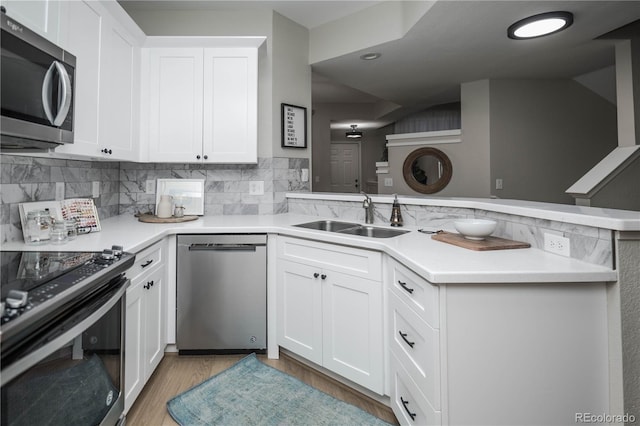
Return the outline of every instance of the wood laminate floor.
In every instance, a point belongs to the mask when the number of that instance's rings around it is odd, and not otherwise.
[[[214,375],[230,367],[246,355],[179,356],[173,353],[168,353],[164,358],[150,379],[133,406],[129,411],[126,422],[128,426],[141,426],[146,425],[153,426],[176,425],[166,409],[166,402],[173,397]],[[392,424],[398,424],[390,408],[312,369],[281,353],[280,359],[276,360],[267,359],[265,355],[258,355],[259,360],[266,364],[285,372],[318,389],[339,399],[354,405]]]

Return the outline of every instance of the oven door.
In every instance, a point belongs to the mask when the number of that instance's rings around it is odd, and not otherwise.
[[[3,354],[0,423],[5,426],[46,424],[51,425],[115,425],[121,421],[124,407],[123,386],[123,359],[125,292],[129,282],[124,276],[120,276],[84,301],[81,306],[60,314],[46,329],[40,330],[8,348],[2,347],[12,352]]]

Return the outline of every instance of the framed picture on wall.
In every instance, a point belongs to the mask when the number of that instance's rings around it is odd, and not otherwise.
[[[306,108],[283,103],[281,104],[282,136],[282,147],[295,148],[307,148],[307,143],[306,137],[307,131],[307,125]]]

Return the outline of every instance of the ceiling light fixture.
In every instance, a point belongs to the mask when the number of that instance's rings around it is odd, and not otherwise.
[[[346,133],[346,137],[349,139],[358,139],[362,137],[363,133],[364,132],[356,130],[357,126],[358,125],[351,125],[351,130],[347,131]]]
[[[370,52],[372,53],[367,53],[360,56],[360,59],[365,60],[373,60],[378,59],[381,55],[380,53],[374,52]]]
[[[573,13],[564,11],[558,11],[554,12],[549,12],[536,15],[523,19],[511,25],[508,29],[508,36],[509,38],[518,40],[536,38],[556,33],[565,29],[572,25],[573,21]]]

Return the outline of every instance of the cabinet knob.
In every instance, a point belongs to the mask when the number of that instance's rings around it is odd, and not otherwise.
[[[110,149],[105,148],[100,151],[106,154],[112,154],[112,150]]]
[[[198,155],[195,157],[199,160],[202,158],[200,157],[202,156]]]
[[[314,278],[318,278],[319,276],[319,272],[318,274],[317,272],[313,274]]]
[[[147,283],[147,284],[143,286],[144,288],[148,290],[149,289],[154,285],[154,281],[153,280],[148,282]]]
[[[327,278],[327,275],[326,274],[322,274],[321,277],[322,281],[323,280]]]
[[[207,160],[208,159],[208,155],[204,155],[204,160]]]

